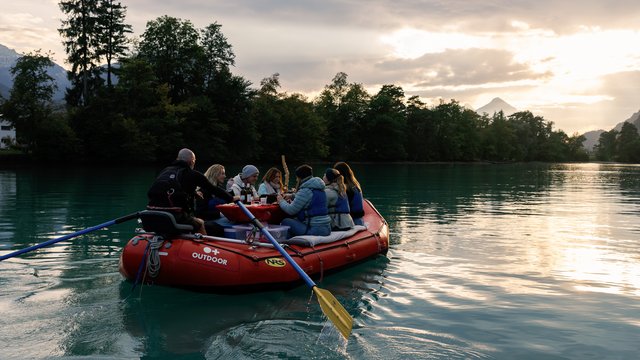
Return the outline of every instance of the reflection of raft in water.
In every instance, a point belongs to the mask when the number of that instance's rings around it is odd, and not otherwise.
[[[120,260],[120,271],[129,281],[143,281],[150,284],[192,288],[205,291],[248,291],[292,286],[302,282],[300,276],[271,244],[257,242],[251,243],[242,240],[205,236],[201,237],[191,234],[179,234],[184,225],[174,225],[164,212],[148,212],[142,215],[143,227],[152,233],[141,233],[130,240],[123,250]],[[280,241],[290,255],[309,276],[319,276],[387,252],[388,248],[388,224],[369,201],[365,201],[365,226],[346,232],[333,232],[330,237],[300,236]]]

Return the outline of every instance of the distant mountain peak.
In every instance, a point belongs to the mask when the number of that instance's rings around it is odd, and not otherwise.
[[[13,76],[10,72],[10,69],[14,66],[16,62],[22,55],[7,46],[0,44],[0,95],[6,99],[9,97],[11,88],[13,87]],[[54,81],[57,86],[57,89],[53,96],[53,101],[63,101],[64,99],[66,88],[71,86],[65,69],[54,62],[53,66],[49,67],[47,70],[48,74],[53,77]]]
[[[489,103],[477,109],[476,112],[480,114],[487,113],[488,115],[492,115],[497,112],[501,111],[507,116],[512,114],[518,111],[517,109],[509,104],[505,101],[498,97],[492,99]]]

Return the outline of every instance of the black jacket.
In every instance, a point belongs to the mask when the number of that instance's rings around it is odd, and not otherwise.
[[[151,191],[148,193],[149,201],[149,206],[162,207],[180,207],[185,212],[193,213],[195,191],[198,186],[207,192],[216,196],[227,202],[231,202],[233,198],[229,193],[211,184],[203,174],[190,168],[186,161],[176,160],[168,167],[161,171],[159,177],[165,172],[174,169],[181,171],[177,179],[185,196],[177,196],[169,200],[166,194]]]

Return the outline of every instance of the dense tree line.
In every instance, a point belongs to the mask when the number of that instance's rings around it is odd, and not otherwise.
[[[501,113],[480,115],[462,106],[454,100],[429,107],[416,96],[407,98],[402,87],[384,84],[376,94],[369,94],[361,84],[348,82],[346,73],[338,73],[316,98],[308,99],[301,95],[281,92],[278,73],[263,79],[256,89],[244,78],[231,72],[236,56],[217,22],[198,30],[190,21],[167,16],[151,20],[130,54],[125,54],[124,35],[131,28],[123,22],[126,8],[111,0],[61,1],[61,8],[69,17],[61,30],[67,50],[72,88],[67,90],[67,106],[57,110],[51,105],[50,80],[41,75],[51,61],[46,54],[26,54],[13,68],[16,84],[2,107],[5,117],[15,124],[20,143],[37,159],[103,163],[110,162],[150,162],[171,160],[180,147],[191,147],[202,161],[245,162],[276,162],[282,153],[292,160],[429,161],[583,161],[588,159],[581,145],[585,137],[552,130],[552,123],[527,111],[506,116]],[[112,59],[118,59],[119,66],[113,67]],[[117,81],[111,80],[111,73],[115,73]],[[108,67],[96,66],[107,61]]]
[[[640,136],[637,128],[633,123],[625,122],[620,131],[613,129],[600,135],[598,144],[595,147],[595,155],[597,160],[604,161],[614,161],[630,163],[640,163]]]

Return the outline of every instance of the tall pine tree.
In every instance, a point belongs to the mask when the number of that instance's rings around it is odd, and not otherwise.
[[[67,91],[66,99],[68,104],[73,105],[86,104],[89,97],[89,92],[100,84],[100,73],[97,63],[100,57],[98,49],[99,33],[97,24],[98,0],[64,0],[59,3],[60,10],[68,17],[62,23],[62,27],[58,30],[63,39],[63,43],[67,56],[67,61],[71,66],[71,70],[68,75],[73,87]]]
[[[97,49],[97,55],[106,61],[106,73],[107,85],[110,89],[112,86],[113,61],[125,55],[128,48],[128,40],[126,35],[132,32],[131,25],[125,24],[126,8],[119,1],[109,0],[101,0],[97,9],[98,38]]]

